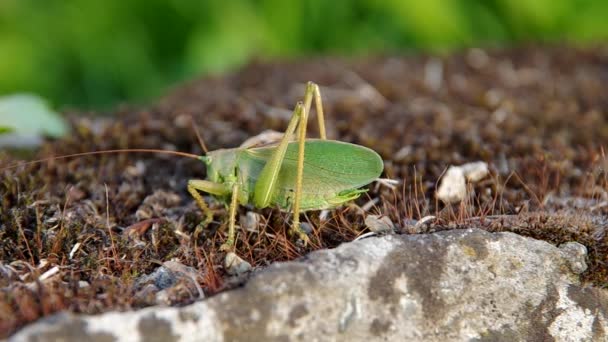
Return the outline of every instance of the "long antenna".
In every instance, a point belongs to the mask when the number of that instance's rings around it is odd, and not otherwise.
[[[196,135],[199,144],[205,153],[205,155],[208,154],[208,150],[206,145],[200,134],[199,130],[197,129],[195,121],[192,115],[190,117],[191,123]]]
[[[153,153],[173,155],[195,159],[200,160],[200,156],[193,154],[183,152],[175,151],[152,149],[118,149],[114,150],[107,150],[87,152],[58,156],[45,158],[37,160],[26,162],[22,162],[11,165],[0,169],[0,171],[4,171],[22,166],[26,166],[34,164],[41,163],[54,160],[71,158],[90,155],[106,154],[127,153]]]

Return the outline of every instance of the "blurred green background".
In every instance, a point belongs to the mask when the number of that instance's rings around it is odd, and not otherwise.
[[[469,46],[498,46],[534,42],[573,42],[579,44],[597,43],[608,39],[608,0],[384,0],[336,1],[324,0],[221,0],[213,1],[147,0],[0,0],[0,95],[25,91],[37,93],[50,100],[54,105],[101,109],[122,101],[141,102],[158,95],[171,84],[207,73],[216,73],[233,69],[254,58],[287,58],[323,54],[353,55],[385,52],[418,51],[442,53]]]

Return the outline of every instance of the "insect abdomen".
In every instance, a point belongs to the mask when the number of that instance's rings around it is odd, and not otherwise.
[[[310,139],[306,141],[301,206],[302,210],[317,210],[333,207],[356,198],[364,191],[358,189],[368,184],[378,178],[383,170],[383,162],[379,155],[372,150],[362,146],[337,141]],[[298,147],[296,142],[291,142],[288,147],[279,174],[275,191],[272,195],[271,204],[286,210],[290,208],[294,198]],[[274,147],[264,147],[243,150],[239,160],[239,172],[242,182],[246,182],[248,188],[252,189],[261,170],[274,151]]]

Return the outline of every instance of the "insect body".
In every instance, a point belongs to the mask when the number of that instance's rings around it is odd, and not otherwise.
[[[382,162],[372,150],[361,146],[337,141],[313,139],[308,139],[305,144],[306,151],[304,159],[305,170],[303,174],[300,209],[305,211],[326,209],[331,208],[357,197],[366,190],[357,189],[375,180],[370,175],[378,176],[382,169]],[[274,148],[270,147],[260,148],[221,150],[210,152],[206,158],[208,175],[211,181],[218,183],[228,183],[227,179],[232,179],[239,183],[239,191],[237,198],[240,204],[254,203],[254,188],[262,170],[272,155]],[[297,143],[292,142],[288,146],[269,205],[285,210],[289,210],[293,203],[296,182],[297,156]]]
[[[28,164],[51,160],[95,154],[131,152],[162,153],[183,156],[204,161],[207,167],[207,180],[189,180],[188,190],[207,217],[202,226],[211,221],[211,213],[200,193],[205,192],[215,196],[229,205],[229,227],[228,238],[222,246],[223,251],[234,248],[236,209],[238,205],[253,204],[256,208],[277,207],[283,210],[293,212],[292,231],[306,242],[308,238],[301,228],[299,222],[300,211],[317,210],[331,208],[356,198],[365,191],[359,188],[372,182],[379,177],[383,170],[383,163],[381,157],[371,149],[358,145],[326,139],[323,111],[319,87],[310,81],[307,85],[303,103],[299,102],[296,106],[287,128],[280,141],[274,144],[260,147],[244,147],[212,151],[203,156],[199,156],[183,152],[143,149],[110,150],[74,154],[60,157],[53,157],[27,163]],[[315,102],[321,139],[306,139],[306,124],[313,98]],[[23,164],[18,164],[1,170],[12,168]]]
[[[299,211],[317,210],[331,208],[356,198],[365,191],[359,188],[370,183],[379,177],[383,170],[382,158],[372,150],[358,145],[326,139],[323,113],[319,89],[316,84],[309,82],[305,94],[304,101],[297,104],[287,129],[280,142],[276,145],[253,148],[224,149],[210,152],[201,158],[207,165],[208,180],[189,180],[188,190],[204,212],[210,212],[199,192],[203,191],[225,200],[230,206],[230,216],[228,238],[221,249],[230,249],[234,245],[236,208],[238,204],[252,204],[258,208],[277,206],[282,209],[293,211],[292,231],[305,241],[309,239],[301,229],[299,223]],[[307,119],[313,97],[315,99],[321,139],[305,139]],[[298,141],[291,141],[296,128],[298,129]]]

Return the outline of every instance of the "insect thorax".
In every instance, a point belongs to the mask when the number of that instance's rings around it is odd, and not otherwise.
[[[238,160],[238,149],[219,149],[221,150],[212,151],[207,154],[206,162],[207,166],[207,179],[213,182],[222,183],[226,183],[230,180],[234,179],[236,175],[236,169]]]

